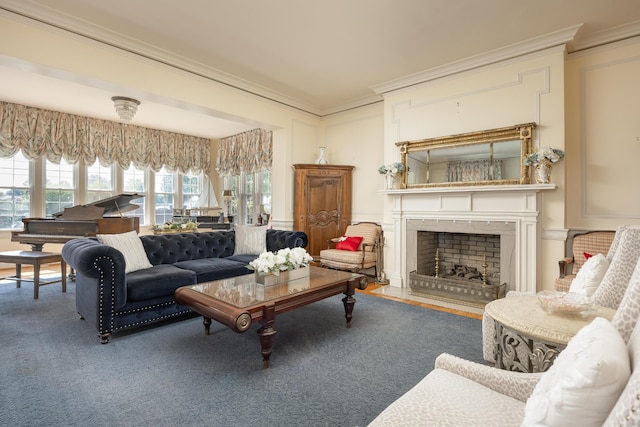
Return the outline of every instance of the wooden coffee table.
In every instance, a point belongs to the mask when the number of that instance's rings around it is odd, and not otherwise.
[[[178,288],[175,293],[176,301],[202,315],[206,334],[208,335],[212,319],[217,321],[239,333],[244,332],[250,328],[251,324],[259,321],[263,324],[257,331],[260,338],[263,360],[263,368],[268,368],[276,331],[274,324],[276,314],[284,313],[341,293],[345,294],[343,301],[348,329],[351,323],[355,301],[353,296],[356,288],[365,289],[368,282],[365,276],[357,274],[311,266],[309,277],[275,285],[267,286],[255,283],[253,274]]]

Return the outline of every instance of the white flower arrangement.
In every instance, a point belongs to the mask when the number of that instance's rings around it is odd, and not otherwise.
[[[542,161],[543,159],[547,159],[553,163],[557,162],[564,157],[564,151],[560,149],[556,149],[549,147],[541,147],[537,152],[530,154],[525,158],[524,163],[525,166],[536,165]]]
[[[307,267],[313,259],[304,248],[297,247],[295,248],[287,248],[281,249],[276,252],[264,252],[256,259],[250,262],[247,268],[256,272],[261,275],[273,274],[278,275],[282,271],[292,270],[300,268]]]
[[[400,162],[396,162],[388,165],[383,165],[378,168],[378,172],[381,174],[394,176],[399,173],[403,171],[404,171],[404,164]]]

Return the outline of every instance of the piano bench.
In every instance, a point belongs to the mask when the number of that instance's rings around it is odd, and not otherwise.
[[[0,252],[0,262],[16,264],[16,275],[4,278],[7,279],[14,279],[16,282],[16,288],[20,288],[22,281],[34,282],[34,299],[38,299],[39,295],[39,287],[46,285],[60,282],[62,285],[62,292],[66,292],[66,263],[60,254],[49,252],[25,251],[9,251],[5,252]],[[60,262],[61,268],[61,279],[53,280],[44,282],[40,280],[40,266],[43,264]],[[33,265],[34,274],[33,279],[23,278],[21,268],[22,264]]]

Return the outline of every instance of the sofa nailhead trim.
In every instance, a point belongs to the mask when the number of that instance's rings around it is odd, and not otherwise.
[[[99,317],[98,324],[99,334],[111,333],[109,332],[105,332],[103,327],[104,313],[103,301],[104,299],[104,271],[97,265],[101,259],[106,259],[112,261],[110,257],[100,256],[95,260],[93,265],[94,269],[100,272],[100,279],[99,281],[100,285],[99,296]],[[111,289],[114,290],[115,272],[115,266],[113,262],[110,262],[111,268]],[[112,313],[115,305],[115,297],[113,291],[111,293],[111,311]],[[109,331],[113,330],[113,316],[110,320]]]

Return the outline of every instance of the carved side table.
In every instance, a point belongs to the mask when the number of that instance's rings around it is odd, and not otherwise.
[[[616,310],[599,306],[595,315],[584,317],[545,312],[539,305],[537,297],[533,295],[521,295],[494,300],[486,305],[485,310],[495,321],[495,336],[494,351],[496,363],[496,367],[512,371],[529,372],[543,372],[548,370],[557,356],[566,346],[568,342],[580,329],[588,324],[596,317],[603,317],[611,320]]]

